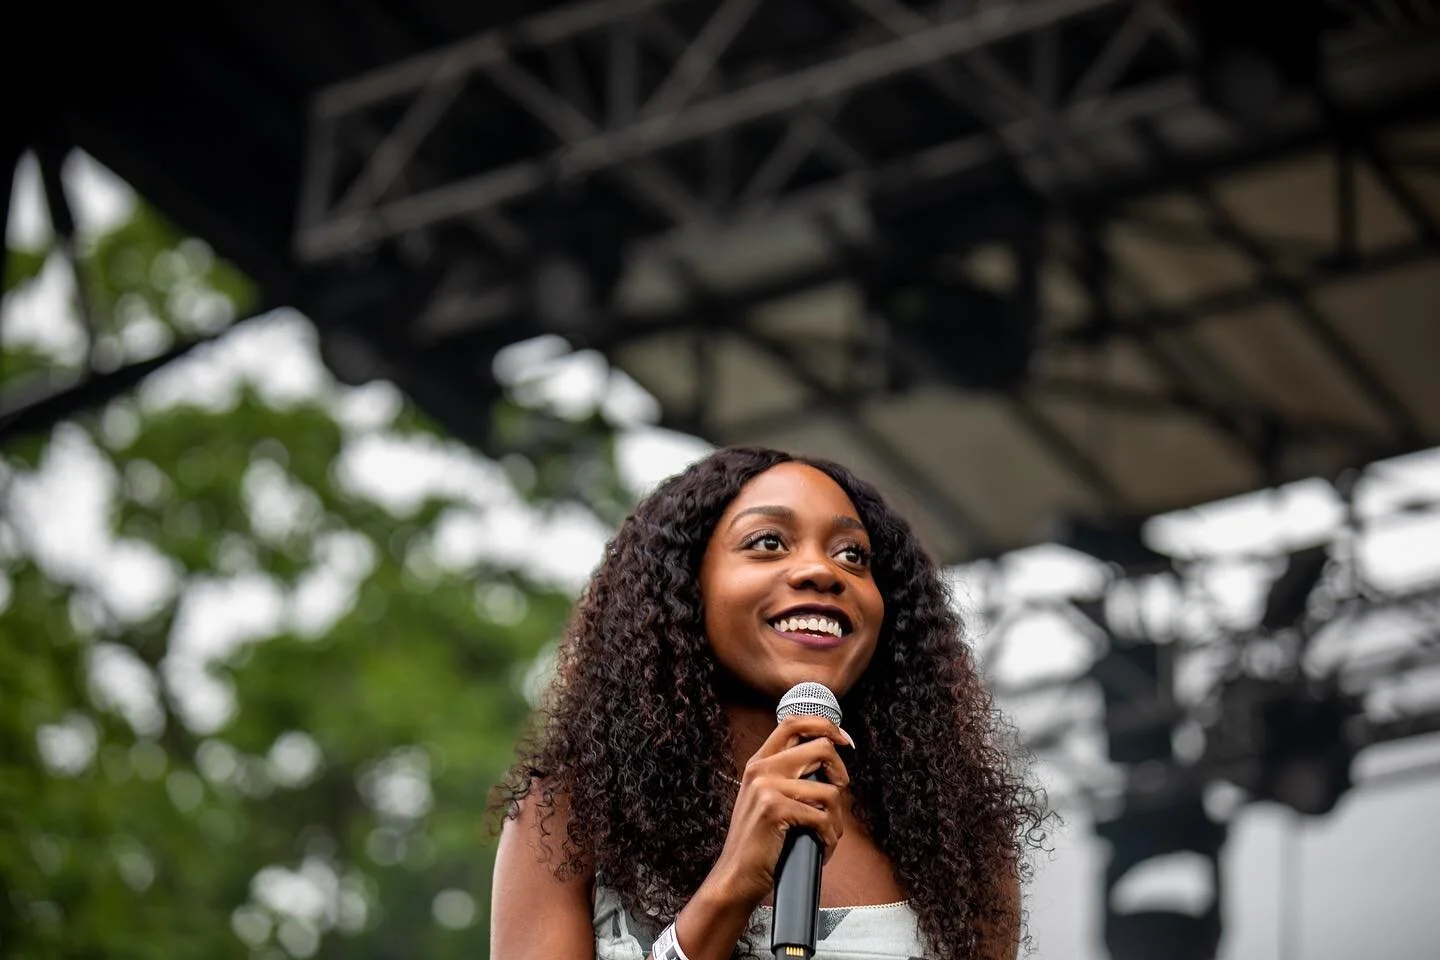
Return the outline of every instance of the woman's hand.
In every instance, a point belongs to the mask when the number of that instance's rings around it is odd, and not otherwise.
[[[788,830],[793,827],[813,829],[822,844],[824,861],[828,861],[843,833],[849,806],[849,775],[835,747],[850,744],[846,734],[826,718],[796,715],[783,721],[747,763],[732,813],[723,849],[705,884],[716,893],[745,905],[747,916],[773,889],[775,868]],[[803,779],[806,774],[823,769],[827,783]]]

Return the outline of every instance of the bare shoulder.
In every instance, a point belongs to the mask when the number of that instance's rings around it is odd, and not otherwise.
[[[583,958],[594,957],[594,933],[591,915],[591,890],[593,879],[588,870],[556,872],[565,857],[562,847],[569,820],[569,806],[558,796],[552,809],[544,809],[533,790],[502,825],[492,885],[490,956],[496,960],[524,960],[559,956]]]

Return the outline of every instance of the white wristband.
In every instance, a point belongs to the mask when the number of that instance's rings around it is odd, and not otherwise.
[[[652,949],[652,960],[690,960],[679,944],[675,929],[675,924],[671,923],[657,936]]]

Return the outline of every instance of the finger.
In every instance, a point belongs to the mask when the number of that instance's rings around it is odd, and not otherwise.
[[[782,803],[777,806],[777,811],[785,828],[805,828],[813,831],[823,846],[822,861],[827,860],[843,835],[843,828],[840,819],[799,800],[784,797]]]
[[[823,738],[830,740],[838,746],[853,746],[853,740],[841,727],[825,717],[804,715],[789,716],[777,726],[777,731],[789,731],[788,743],[791,745],[808,740]]]
[[[746,764],[744,780],[748,781],[763,777],[777,776],[789,780],[795,780],[822,769],[827,782],[847,787],[851,781],[848,771],[833,742],[824,738],[802,742],[773,756],[764,758],[754,757]]]
[[[829,783],[845,786],[850,783],[849,773],[833,742],[829,740],[810,740],[790,748],[770,760],[769,764],[797,779],[822,768]]]
[[[787,718],[780,723],[756,752],[754,758],[761,758],[772,756],[803,741],[818,739],[827,739],[837,744],[852,746],[850,739],[839,727],[826,718],[814,716],[795,716]]]
[[[827,783],[803,780],[780,781],[780,789],[788,796],[831,814],[841,813],[844,806],[844,792],[842,787]]]
[[[783,799],[792,799],[809,805],[833,817],[843,819],[843,814],[848,808],[848,791],[843,787],[823,782],[784,778],[776,776],[766,776],[756,780],[754,784],[754,794],[763,812],[769,810],[768,819],[775,820],[774,807]]]

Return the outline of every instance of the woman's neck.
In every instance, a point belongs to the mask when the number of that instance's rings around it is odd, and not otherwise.
[[[723,705],[729,722],[736,777],[742,776],[746,764],[775,729],[776,723],[773,707],[733,703]]]

